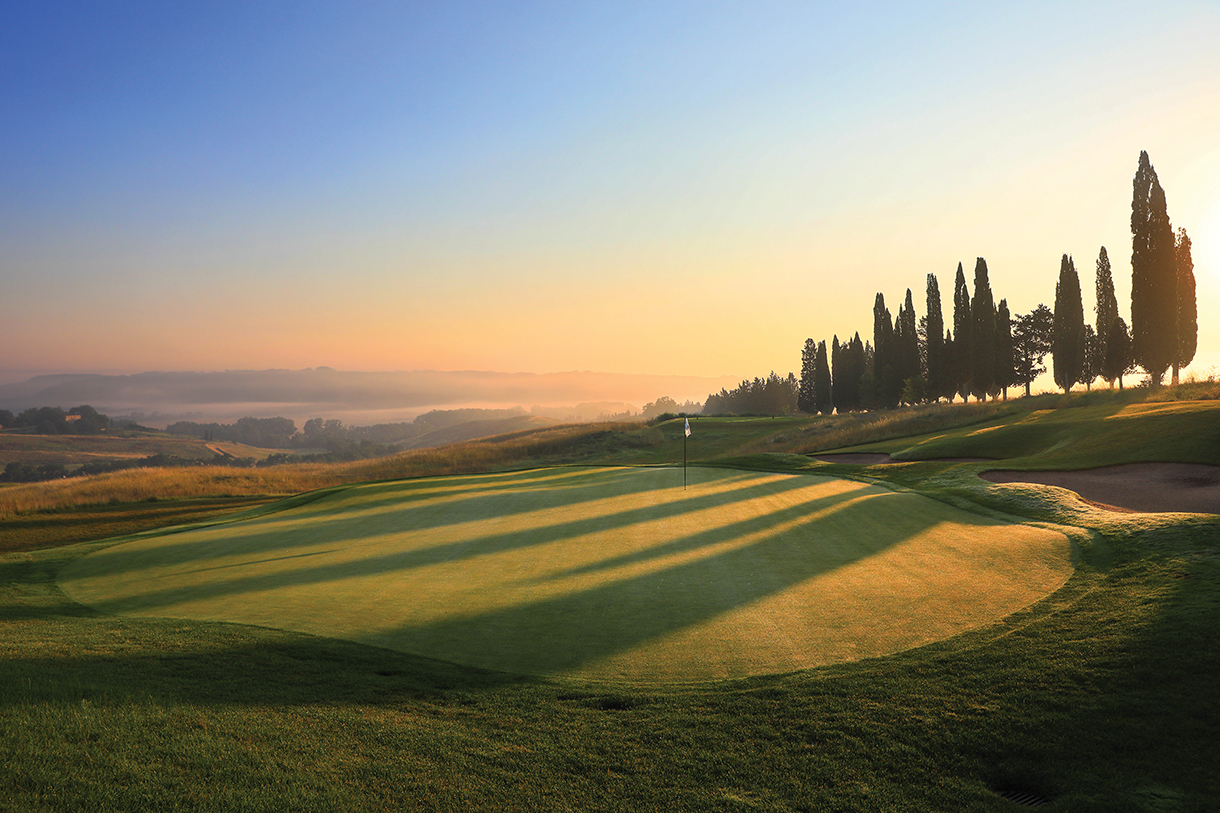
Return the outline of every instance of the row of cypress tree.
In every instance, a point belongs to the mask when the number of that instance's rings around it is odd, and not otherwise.
[[[1079,281],[1072,257],[1063,255],[1056,291],[1052,352],[1055,382],[1067,392],[1076,383],[1088,383],[1098,375],[1112,384],[1116,377],[1122,387],[1122,374],[1142,367],[1153,384],[1160,385],[1167,370],[1172,369],[1171,383],[1178,384],[1180,370],[1192,361],[1197,348],[1197,307],[1190,238],[1183,227],[1174,232],[1167,211],[1166,197],[1145,150],[1141,152],[1133,184],[1131,229],[1133,239],[1130,331],[1118,311],[1109,259],[1103,245],[1097,263],[1096,294],[1096,328],[1083,322]]]
[[[836,334],[828,352],[825,341],[805,340],[796,405],[808,413],[892,407],[971,395],[981,399],[1007,393],[1007,387],[1024,383],[1028,395],[1031,382],[1043,371],[1042,358],[1052,354],[1054,381],[1065,390],[1101,377],[1111,385],[1139,365],[1157,385],[1171,366],[1173,384],[1178,382],[1179,369],[1192,361],[1197,345],[1197,311],[1190,240],[1183,228],[1174,233],[1166,211],[1165,196],[1146,152],[1141,152],[1134,184],[1131,227],[1133,236],[1131,328],[1119,315],[1109,258],[1103,245],[1096,265],[1096,327],[1085,323],[1079,279],[1071,256],[1062,257],[1053,311],[1041,303],[1029,313],[1013,317],[1004,298],[995,305],[985,258],[976,258],[972,295],[959,262],[954,285],[952,329],[945,326],[936,274],[927,274],[926,316],[917,322],[910,288],[893,318],[880,291],[875,296],[873,344],[862,342],[858,333],[841,345]]]
[[[978,398],[997,395],[1020,380],[1014,358],[1013,322],[1005,299],[995,306],[985,259],[979,257],[974,270],[974,293],[971,297],[962,265],[958,265],[955,283],[952,329],[945,328],[937,276],[927,274],[926,316],[917,320],[910,288],[896,316],[892,316],[880,291],[874,300],[874,345],[861,341],[858,332],[842,346],[835,335],[829,355],[824,341],[817,343],[807,338],[803,352],[798,407],[809,413],[892,407],[973,395]]]
[[[1172,368],[1172,383],[1178,383],[1180,369],[1193,359],[1197,343],[1197,309],[1190,240],[1184,228],[1174,231],[1167,213],[1166,197],[1146,151],[1141,151],[1137,171],[1134,177],[1131,228],[1133,237],[1132,270],[1131,349],[1134,360],[1147,372],[1154,383],[1160,384],[1167,369]]]

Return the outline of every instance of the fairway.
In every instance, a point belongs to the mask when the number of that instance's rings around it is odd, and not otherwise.
[[[374,483],[337,490],[304,505],[255,519],[138,539],[76,560],[60,574],[60,584],[74,599],[109,613],[249,623],[342,638],[468,665],[512,672],[631,682],[686,682],[779,673],[900,651],[989,624],[1060,588],[1072,571],[1072,547],[1064,534],[990,520],[911,493],[844,479],[696,468],[683,490],[681,470],[666,468],[553,468],[533,471]]]

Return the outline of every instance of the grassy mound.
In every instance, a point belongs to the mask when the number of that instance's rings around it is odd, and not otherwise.
[[[1080,469],[1136,462],[1173,462],[1220,465],[1220,401],[1100,405],[1015,412],[982,424],[857,445],[851,451],[886,451],[899,460],[924,460],[969,457],[1004,459],[1006,468]]]
[[[685,682],[784,672],[892,653],[985,625],[1027,606],[1062,586],[1071,572],[1071,546],[1063,533],[987,519],[917,495],[847,480],[696,468],[687,491],[676,469],[567,469],[406,481],[344,488],[292,509],[241,522],[141,539],[77,560],[60,578],[73,598],[109,613],[251,623],[353,640],[488,669],[602,680]]]

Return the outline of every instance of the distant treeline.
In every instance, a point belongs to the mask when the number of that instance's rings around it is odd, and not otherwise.
[[[38,434],[50,435],[55,434],[97,434],[111,428],[112,422],[108,416],[99,413],[89,405],[83,405],[72,408],[66,412],[61,408],[48,406],[26,409],[15,416],[10,410],[0,410],[0,427],[5,429],[14,428],[29,428]]]
[[[310,418],[299,431],[293,420],[286,418],[242,418],[232,424],[180,421],[168,426],[166,432],[197,437],[210,441],[230,441],[263,448],[283,449],[324,448],[328,453],[343,456],[354,446],[373,444],[386,445],[408,440],[452,426],[471,421],[509,417],[528,414],[520,407],[508,409],[484,409],[472,408],[429,411],[408,422],[349,427],[337,419]]]
[[[642,417],[649,420],[665,416],[700,414],[704,406],[698,402],[687,401],[680,403],[668,396],[663,396],[643,406],[641,413]],[[626,420],[634,417],[630,413],[620,416],[612,416],[612,419]]]
[[[701,410],[705,415],[773,415],[792,414],[797,411],[798,383],[792,372],[785,378],[781,378],[773,370],[766,379],[758,378],[743,381],[738,387],[730,391],[724,388],[717,394],[709,395]]]

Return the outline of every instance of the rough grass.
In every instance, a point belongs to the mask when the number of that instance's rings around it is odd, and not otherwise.
[[[563,468],[514,474],[414,480],[347,488],[256,519],[132,541],[78,561],[61,575],[61,583],[75,599],[110,613],[234,621],[338,637],[500,671],[638,682],[689,682],[779,673],[899,651],[994,622],[1060,588],[1072,571],[1071,545],[1062,533],[984,518],[914,494],[838,479],[696,468],[685,490],[678,470]]]
[[[0,519],[41,511],[53,511],[100,504],[231,496],[283,496],[339,485],[375,480],[488,471],[506,468],[519,468],[542,462],[576,462],[592,459],[640,457],[636,451],[661,442],[660,431],[633,423],[567,425],[539,430],[528,430],[445,447],[414,450],[386,457],[336,464],[303,463],[263,468],[202,467],[134,469],[81,478],[15,485],[0,490]]]
[[[116,502],[55,511],[32,512],[11,516],[0,524],[0,552],[27,550],[126,535],[163,527],[195,523],[215,519],[274,501],[273,497],[255,495],[243,497],[207,497],[176,500],[164,502],[159,499],[130,503]]]
[[[977,426],[856,445],[851,451],[884,451],[901,460],[977,457],[1005,460],[1005,468],[1081,469],[1135,462],[1171,462],[1220,464],[1220,401],[1115,404],[1041,410],[1004,415]]]

